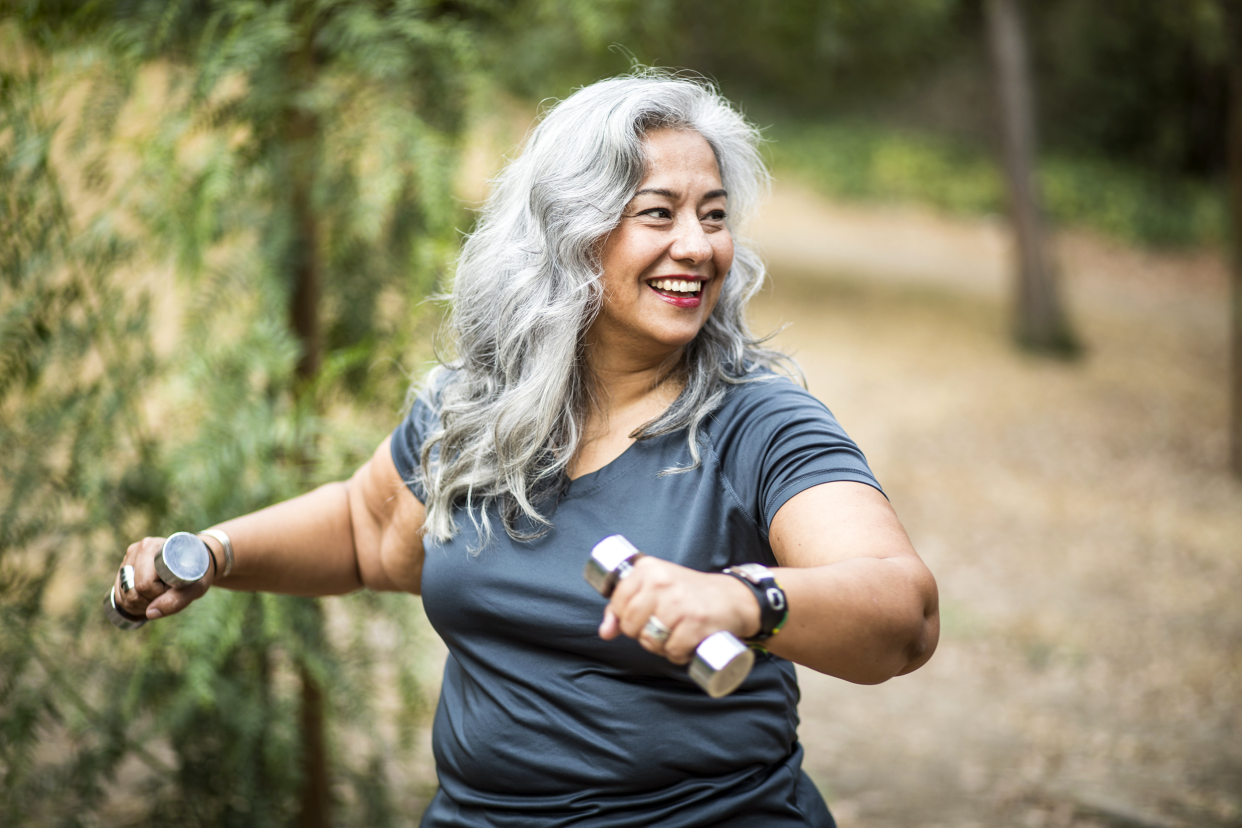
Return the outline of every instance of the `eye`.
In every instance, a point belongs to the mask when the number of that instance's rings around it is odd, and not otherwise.
[[[712,225],[723,226],[727,217],[726,211],[722,209],[716,209],[708,212],[701,218],[701,222]]]
[[[672,218],[672,212],[669,208],[663,207],[654,207],[639,212],[635,215],[658,219],[663,219],[667,220]]]

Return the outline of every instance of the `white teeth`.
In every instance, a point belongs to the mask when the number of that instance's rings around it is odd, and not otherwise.
[[[690,281],[671,279],[653,280],[650,284],[655,288],[671,292],[688,293],[696,293],[700,288],[701,283],[694,281]]]

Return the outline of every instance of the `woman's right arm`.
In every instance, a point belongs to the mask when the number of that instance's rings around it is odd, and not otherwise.
[[[334,595],[364,587],[384,591],[420,592],[423,555],[422,529],[426,510],[403,482],[391,458],[389,437],[349,480],[327,484],[298,497],[214,526],[228,535],[236,556],[233,570],[226,579],[212,568],[199,583],[182,589],[169,589],[157,579],[153,559],[162,546],[163,538],[147,538],[128,547],[123,563],[135,566],[135,591],[123,593],[118,578],[115,595],[123,608],[133,614],[156,618],[181,611],[211,586],[299,595]],[[212,536],[202,535],[220,566],[225,561],[221,543]]]

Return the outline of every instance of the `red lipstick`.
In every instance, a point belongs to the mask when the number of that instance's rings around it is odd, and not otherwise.
[[[670,276],[648,280],[646,284],[661,299],[675,307],[687,309],[693,309],[701,306],[703,290],[707,280],[674,276]],[[657,283],[683,283],[696,286],[694,291],[668,289],[667,287],[657,287]]]

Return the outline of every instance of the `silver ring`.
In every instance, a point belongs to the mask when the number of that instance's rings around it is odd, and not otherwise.
[[[120,568],[120,581],[123,592],[133,591],[135,587],[135,568],[131,565],[125,565]]]
[[[666,642],[672,632],[667,626],[652,614],[643,628],[643,632],[653,640],[658,643],[662,644]]]

